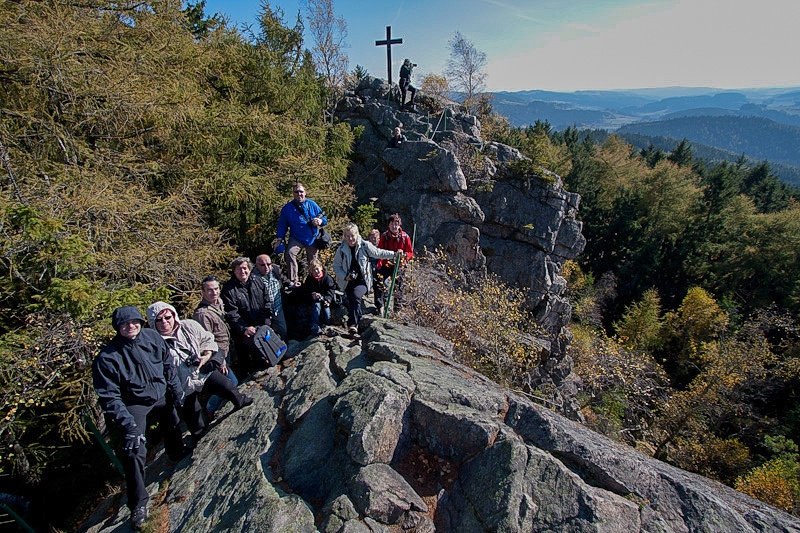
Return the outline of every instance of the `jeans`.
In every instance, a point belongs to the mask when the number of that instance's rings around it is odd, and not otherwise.
[[[284,309],[277,315],[273,315],[271,318],[270,327],[282,338],[285,342],[288,338],[288,332]]]
[[[331,319],[331,311],[329,306],[324,306],[321,301],[316,301],[314,304],[312,314],[312,333],[318,334],[321,326],[330,325]]]

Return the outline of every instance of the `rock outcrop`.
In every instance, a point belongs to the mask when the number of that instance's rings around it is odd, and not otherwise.
[[[429,331],[373,318],[360,342],[338,337],[290,344],[290,357],[261,377],[242,386],[256,399],[250,408],[221,415],[190,457],[171,468],[162,457],[149,466],[152,494],[161,491],[151,514],[158,531],[371,532],[539,532],[800,532],[799,520],[713,481],[676,469],[599,435],[492,382],[476,372],[451,361],[452,345]],[[94,520],[89,531],[117,531],[129,514],[121,501],[119,507]]]
[[[436,102],[422,94],[420,109],[440,108],[438,113],[401,111],[386,82],[375,78],[365,78],[354,93],[345,97],[337,108],[336,116],[360,131],[349,176],[360,202],[366,202],[374,198],[384,217],[393,212],[401,213],[406,231],[416,230],[416,249],[442,247],[452,259],[469,269],[491,271],[507,283],[527,289],[529,302],[538,322],[549,334],[542,344],[547,347],[543,363],[529,379],[533,388],[543,385],[552,386],[565,415],[577,416],[572,400],[577,392],[571,361],[565,350],[572,337],[565,327],[571,318],[571,305],[562,297],[567,284],[560,274],[563,263],[578,256],[586,246],[578,217],[579,195],[565,191],[560,177],[533,164],[517,150],[502,144],[483,142],[479,121],[455,103]],[[400,127],[410,140],[394,150],[386,147],[394,127]]]

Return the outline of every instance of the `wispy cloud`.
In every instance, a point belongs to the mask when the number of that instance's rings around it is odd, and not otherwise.
[[[545,20],[535,17],[530,15],[516,6],[499,0],[483,0],[484,3],[501,8],[510,12],[509,14],[518,19],[522,19],[537,24],[542,25],[547,24]]]

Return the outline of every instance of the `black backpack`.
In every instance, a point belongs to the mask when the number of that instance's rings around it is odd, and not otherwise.
[[[264,362],[267,362],[274,367],[281,359],[285,355],[287,347],[285,343],[278,334],[267,325],[263,325],[258,327],[254,336],[254,341],[258,354]]]

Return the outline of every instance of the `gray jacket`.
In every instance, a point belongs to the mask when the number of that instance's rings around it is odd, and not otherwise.
[[[365,241],[359,236],[358,242],[356,244],[356,257],[368,290],[372,289],[372,277],[371,270],[369,266],[369,258],[380,259],[393,259],[395,256],[395,252],[385,250],[375,247],[372,243]],[[347,285],[346,277],[350,270],[350,266],[352,253],[350,247],[346,241],[342,241],[334,256],[333,267],[337,284],[340,290],[344,291]]]
[[[193,392],[200,391],[209,375],[209,373],[200,372],[200,368],[196,365],[192,364],[195,357],[199,358],[204,351],[218,352],[219,348],[212,333],[208,331],[199,323],[191,319],[180,320],[173,306],[164,302],[156,302],[147,308],[148,321],[154,327],[156,317],[165,309],[170,309],[175,316],[176,328],[171,336],[162,335],[170,349],[173,365],[177,371],[178,377],[184,391],[187,396]]]

